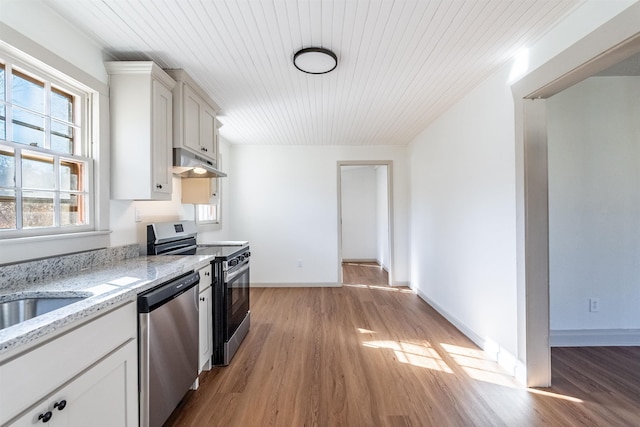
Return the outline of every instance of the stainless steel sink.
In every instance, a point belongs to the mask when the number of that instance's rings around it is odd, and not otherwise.
[[[78,297],[46,296],[44,297],[32,297],[3,302],[0,302],[0,330],[41,315],[85,299],[85,297]]]

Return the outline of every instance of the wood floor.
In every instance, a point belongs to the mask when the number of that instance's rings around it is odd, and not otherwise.
[[[364,284],[376,286],[388,286],[388,273],[376,263],[366,263],[346,262],[342,264],[343,277],[342,284]]]
[[[517,384],[494,363],[486,360],[477,347],[417,296],[406,289],[356,282],[339,288],[253,288],[251,329],[230,366],[203,373],[199,390],[189,393],[168,421],[167,426],[513,426],[625,426],[640,425],[640,350],[628,347],[623,354],[611,349],[553,349],[553,387],[545,390],[529,390]]]

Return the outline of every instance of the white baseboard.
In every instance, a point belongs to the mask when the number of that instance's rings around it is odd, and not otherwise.
[[[293,288],[298,287],[341,287],[342,285],[337,282],[290,282],[286,283],[280,282],[251,282],[250,287],[262,288],[285,287]],[[409,287],[409,282],[404,281],[400,281],[392,284],[391,286],[396,287]]]
[[[262,282],[264,283],[256,282],[251,282],[250,286],[257,288],[290,288],[313,287],[341,287],[341,284],[334,282],[291,282],[287,283],[279,282]]]
[[[593,329],[589,330],[550,330],[550,343],[551,347],[572,347],[605,346],[640,346],[640,329]]]
[[[487,338],[483,338],[478,335],[470,328],[449,313],[433,301],[422,292],[417,289],[417,295],[433,308],[447,320],[485,352],[489,359],[495,361],[512,376],[522,384],[526,384],[526,365],[515,356],[495,342]]]
[[[373,258],[371,259],[343,259],[342,262],[345,263],[375,263],[379,264],[378,260]]]
[[[396,281],[391,284],[392,287],[410,287],[408,281]]]

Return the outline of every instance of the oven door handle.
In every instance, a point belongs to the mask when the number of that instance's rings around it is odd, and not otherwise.
[[[189,245],[185,246],[180,246],[176,248],[163,253],[161,254],[164,255],[169,255],[182,254],[185,252],[191,251],[197,248],[197,245]]]
[[[238,269],[230,271],[226,273],[225,274],[225,283],[231,282],[236,277],[241,274],[242,274],[249,269],[249,263],[248,261],[243,264]]]

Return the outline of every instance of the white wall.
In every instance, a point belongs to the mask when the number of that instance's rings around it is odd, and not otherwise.
[[[376,226],[377,242],[377,248],[376,257],[378,264],[382,266],[385,270],[389,271],[390,266],[389,243],[389,215],[388,192],[388,167],[385,165],[379,165],[375,167],[376,175],[376,187],[377,195],[376,200],[377,222]]]
[[[516,315],[515,215],[515,185],[513,105],[510,88],[506,85],[510,69],[505,68],[473,91],[412,142],[410,148],[411,170],[411,283],[426,299],[456,320],[460,327],[474,334],[478,339],[495,341],[512,353],[516,353]]]
[[[548,99],[549,218],[550,286],[551,330],[560,330],[640,328],[640,262],[640,154],[640,77],[592,77]],[[589,312],[590,297],[600,298],[600,311]]]
[[[233,197],[231,201],[234,217],[232,232],[239,239],[249,239],[252,249],[252,280],[258,284],[335,285],[338,281],[339,262],[338,251],[337,162],[352,160],[390,160],[394,162],[394,195],[395,229],[394,254],[395,266],[393,279],[396,283],[408,281],[407,223],[408,217],[408,184],[406,148],[402,147],[272,146],[252,146],[232,145],[229,174],[235,176],[231,186]],[[298,260],[302,260],[302,267],[298,267]]]
[[[377,226],[378,221],[377,200],[377,188],[376,172],[373,166],[341,166],[342,224],[342,260],[376,260],[378,243]]]

